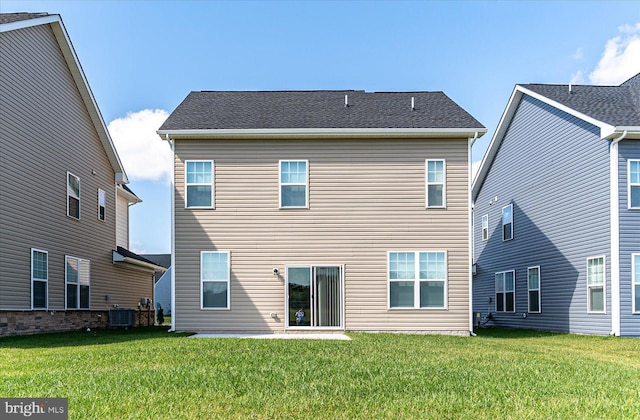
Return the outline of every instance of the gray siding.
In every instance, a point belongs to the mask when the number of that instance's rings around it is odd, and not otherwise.
[[[135,306],[138,298],[152,295],[152,274],[119,268],[113,265],[111,250],[115,248],[116,238],[114,173],[78,89],[49,26],[43,25],[0,34],[0,134],[0,284],[0,310],[27,310],[31,308],[30,248],[49,251],[49,309],[65,309],[64,281],[65,255],[88,259],[91,263],[91,309],[104,309],[115,302],[121,306]],[[81,184],[81,220],[66,217],[66,182],[67,170],[79,177]],[[106,190],[107,219],[103,222],[97,219],[97,188]],[[107,293],[112,299],[107,303],[104,298]]]
[[[345,328],[351,330],[393,330],[468,333],[468,190],[467,139],[427,140],[337,140],[292,140],[236,141],[214,140],[176,141],[175,259],[176,303],[174,318],[178,330],[200,331],[231,330],[284,330],[285,291],[284,266],[300,264],[343,264],[345,268]],[[389,310],[387,296],[387,252],[398,250],[444,250],[448,252],[448,310]],[[202,250],[231,251],[231,310],[200,310],[199,258]],[[278,159],[309,159],[310,209],[278,209]],[[215,210],[192,210],[184,208],[184,161],[191,159],[215,159]],[[447,209],[425,209],[425,162],[427,158],[445,158],[447,167]],[[272,276],[272,267],[279,267],[282,276]],[[278,313],[279,321],[270,317],[270,312]]]
[[[628,210],[628,159],[640,159],[640,140],[626,140],[619,143],[619,186],[620,208],[620,279],[621,301],[621,336],[640,336],[640,313],[633,314],[631,272],[631,253],[640,253],[640,210]]]
[[[525,95],[512,120],[475,203],[474,212],[474,261],[477,265],[477,274],[473,279],[473,299],[474,311],[494,313],[495,325],[590,334],[608,334],[611,330],[609,201],[608,142],[600,139],[598,128]],[[606,314],[587,314],[586,259],[595,256],[606,256]],[[495,313],[495,272],[516,270],[516,313]],[[528,311],[527,267],[541,266],[541,313],[522,315]],[[501,208],[513,202],[514,214],[514,240],[502,241]],[[481,222],[483,214],[489,214],[489,241],[481,240]]]

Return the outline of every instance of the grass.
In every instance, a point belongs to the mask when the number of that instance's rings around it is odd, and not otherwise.
[[[350,333],[353,341],[190,339],[180,334],[168,334],[165,328],[70,333],[0,338],[0,397],[65,397],[69,399],[70,419],[116,419],[284,418],[462,418],[485,419],[594,418],[640,418],[640,340],[492,329],[483,330],[474,338],[438,336]]]

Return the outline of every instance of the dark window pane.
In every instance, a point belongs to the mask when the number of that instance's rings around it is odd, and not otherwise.
[[[440,308],[444,307],[444,282],[436,281],[431,281],[427,282],[420,282],[420,307],[427,308]]]
[[[496,311],[499,312],[504,312],[504,294],[502,293],[496,293]]]
[[[428,206],[440,207],[443,206],[443,185],[429,185],[427,189],[428,191]]]
[[[78,296],[77,293],[78,288],[77,285],[73,284],[67,284],[67,308],[72,309],[76,309],[77,307],[77,300]]]
[[[80,308],[87,309],[89,308],[89,290],[90,290],[89,286],[82,286],[81,284],[80,289]]]
[[[75,218],[79,219],[79,200],[76,198],[69,196],[68,199],[68,215]]]
[[[539,302],[539,291],[535,290],[537,291],[529,291],[529,312],[538,312],[540,311]]]
[[[414,282],[410,281],[395,282],[390,282],[390,308],[409,307],[414,307]]]
[[[640,186],[631,186],[630,191],[630,197],[631,207],[636,208],[640,208]]]
[[[281,207],[306,207],[306,186],[281,186]]]
[[[506,294],[505,292],[506,308],[506,312],[513,312],[515,309],[514,293],[512,292],[507,292]]]
[[[187,186],[187,207],[212,207],[211,186]]]
[[[218,282],[208,281],[203,283],[203,308],[227,308],[227,302],[228,284],[225,282]]]
[[[33,304],[34,308],[47,308],[47,283],[40,281],[33,281]]]

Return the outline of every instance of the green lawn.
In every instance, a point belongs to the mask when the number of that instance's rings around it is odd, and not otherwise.
[[[188,339],[183,335],[166,333],[165,328],[70,333],[0,338],[0,397],[65,397],[69,399],[70,419],[127,419],[296,418],[463,418],[471,419],[612,418],[640,418],[640,340],[487,329],[479,332],[478,337],[461,337],[350,333],[352,341],[215,339]]]

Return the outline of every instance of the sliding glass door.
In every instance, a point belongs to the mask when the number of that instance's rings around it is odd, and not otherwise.
[[[287,268],[287,327],[314,327],[339,328],[343,326],[342,293],[342,266],[300,266]]]

